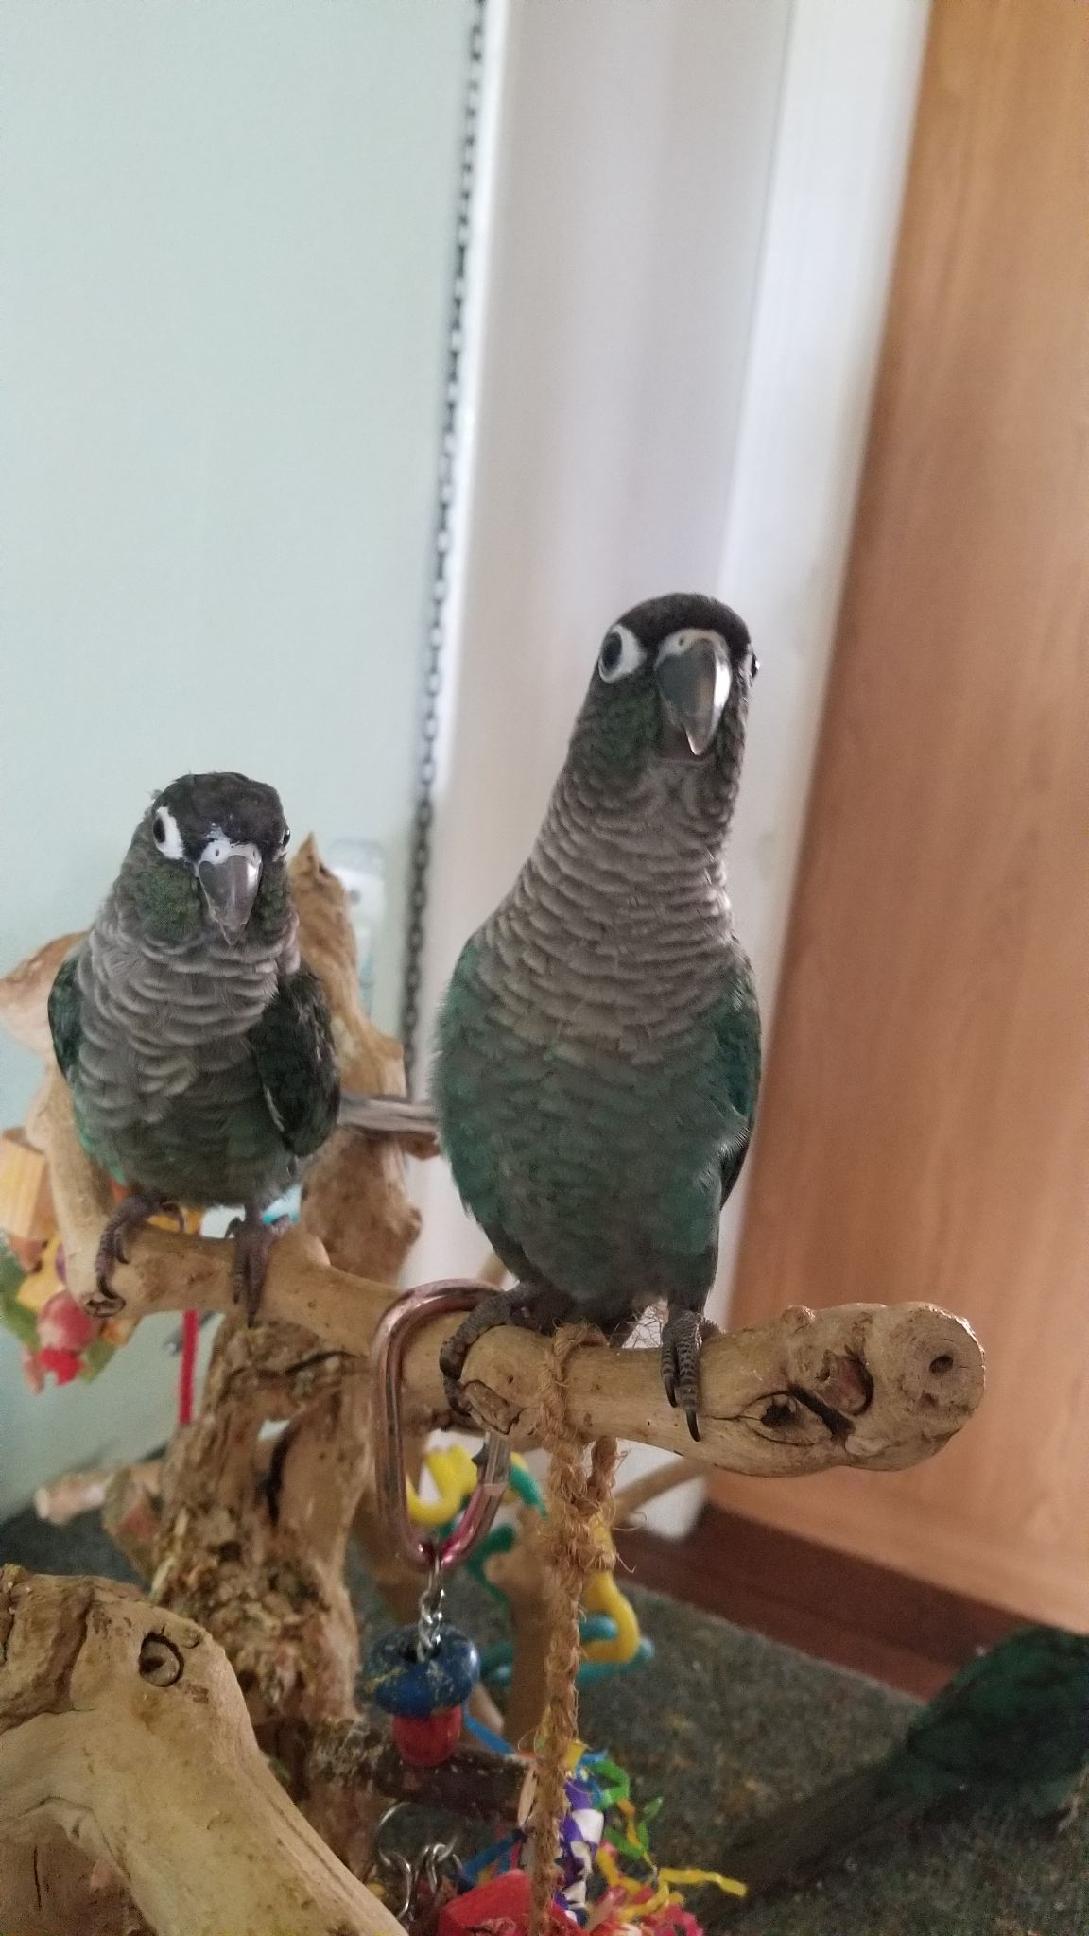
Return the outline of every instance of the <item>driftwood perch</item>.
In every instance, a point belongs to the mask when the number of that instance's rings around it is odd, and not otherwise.
[[[815,1312],[797,1306],[769,1325],[708,1340],[702,1355],[701,1444],[692,1445],[683,1418],[671,1411],[662,1393],[656,1351],[582,1348],[572,1356],[567,1379],[568,1415],[587,1438],[608,1434],[685,1453],[691,1462],[753,1475],[794,1476],[842,1465],[886,1471],[906,1467],[936,1453],[973,1414],[983,1391],[982,1353],[969,1325],[929,1304],[839,1306]],[[374,1328],[392,1293],[389,1284],[329,1268],[311,1238],[290,1231],[273,1251],[263,1302],[266,1318],[299,1325],[331,1350],[365,1362]],[[184,1309],[231,1310],[230,1248],[223,1243],[150,1229],[134,1240],[131,1260],[113,1279],[131,1316]],[[29,1131],[48,1156],[54,1201],[65,1245],[69,1283],[78,1296],[92,1289],[94,1248],[109,1207],[106,1184],[77,1143],[67,1089],[56,1076]],[[527,1447],[538,1437],[540,1381],[548,1345],[533,1334],[507,1326],[480,1339],[468,1358],[463,1389],[477,1417]],[[456,1321],[441,1319],[421,1332],[406,1354],[405,1413],[419,1429],[450,1420],[438,1364],[440,1344]]]
[[[56,1828],[64,1830],[84,1857],[103,1866],[105,1889],[120,1884],[157,1936],[393,1936],[399,1926],[373,1895],[347,1871],[294,1808],[258,1750],[239,1688],[222,1649],[194,1623],[152,1608],[123,1588],[85,1579],[53,1579],[0,1568],[0,1839],[26,1845],[41,1896],[53,1888]],[[0,1864],[0,1927],[15,1931],[26,1870],[7,1861]],[[91,1925],[81,1917],[71,1935]]]
[[[351,1873],[364,1874],[380,1795],[440,1804],[442,1787],[462,1811],[510,1819],[521,1798],[522,1766],[463,1748],[447,1768],[422,1777],[404,1766],[384,1735],[354,1712],[358,1633],[343,1579],[346,1544],[353,1530],[383,1593],[401,1618],[413,1612],[420,1580],[389,1553],[371,1489],[367,1370],[372,1333],[395,1290],[419,1221],[405,1188],[404,1153],[433,1154],[431,1143],[338,1130],[306,1175],[301,1225],[274,1248],[259,1325],[249,1329],[233,1313],[229,1245],[148,1229],[114,1279],[130,1318],[187,1308],[224,1313],[196,1420],[174,1439],[163,1464],[95,1476],[107,1527],[150,1582],[154,1606],[97,1581],[38,1581],[0,1572],[0,1930],[12,1936],[270,1936],[349,1936],[397,1927]],[[982,1353],[968,1326],[933,1306],[792,1308],[772,1325],[707,1341],[702,1362],[701,1445],[664,1401],[656,1351],[582,1347],[570,1356],[565,1385],[567,1420],[588,1439],[606,1433],[686,1454],[684,1463],[631,1487],[627,1510],[709,1466],[762,1476],[793,1476],[838,1465],[889,1471],[929,1457],[963,1426],[982,1396]],[[308,841],[291,868],[305,954],[326,985],[346,1087],[403,1095],[400,1046],[375,1030],[359,1006],[351,929],[340,885]],[[108,1184],[77,1143],[67,1087],[52,1074],[27,1126],[46,1156],[71,1290],[89,1294],[97,1239],[112,1206]],[[526,1448],[540,1441],[545,1342],[508,1327],[483,1337],[470,1353],[463,1390],[478,1418]],[[505,1580],[516,1634],[507,1738],[533,1731],[548,1624],[532,1519],[525,1514],[522,1548]],[[440,1342],[457,1320],[438,1321],[419,1334],[407,1353],[403,1401],[416,1465],[427,1429],[450,1420],[438,1366]],[[64,944],[55,943],[0,985],[0,1020],[16,1020],[23,1039],[42,1040],[36,1015]],[[260,1751],[273,1756],[306,1820],[268,1772]]]

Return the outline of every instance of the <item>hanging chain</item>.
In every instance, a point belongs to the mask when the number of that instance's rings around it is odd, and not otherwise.
[[[438,1651],[442,1638],[445,1592],[440,1549],[436,1549],[431,1562],[428,1579],[419,1600],[417,1639],[419,1659],[428,1660]]]
[[[434,540],[434,564],[422,672],[415,802],[409,857],[408,914],[402,1000],[401,1030],[407,1085],[411,1095],[417,1058],[425,926],[433,828],[449,566],[454,520],[464,326],[483,65],[487,0],[473,0],[461,137],[454,265],[444,387]]]

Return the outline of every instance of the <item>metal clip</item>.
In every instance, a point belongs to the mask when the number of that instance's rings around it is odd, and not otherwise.
[[[480,1299],[494,1294],[489,1287],[470,1280],[442,1280],[408,1292],[388,1306],[374,1334],[371,1351],[373,1452],[377,1498],[401,1554],[412,1565],[430,1572],[434,1586],[464,1558],[489,1529],[506,1491],[512,1453],[508,1438],[492,1432],[486,1433],[482,1472],[455,1529],[444,1542],[421,1539],[410,1519],[407,1505],[400,1392],[404,1356],[412,1331],[438,1317],[468,1310]]]

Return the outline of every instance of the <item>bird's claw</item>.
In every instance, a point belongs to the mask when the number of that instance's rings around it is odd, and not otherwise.
[[[547,1337],[570,1316],[570,1299],[548,1286],[518,1284],[510,1291],[495,1291],[474,1306],[440,1348],[439,1363],[448,1405],[455,1418],[472,1421],[461,1386],[461,1376],[471,1348],[486,1332],[505,1324],[513,1324]]]
[[[82,1308],[98,1322],[107,1322],[118,1315],[125,1307],[125,1300],[97,1275],[95,1291],[81,1300]]]
[[[130,1261],[128,1235],[143,1225],[163,1207],[156,1197],[134,1190],[118,1205],[101,1233],[95,1255],[95,1292],[83,1302],[90,1315],[100,1321],[107,1321],[125,1308],[125,1300],[113,1289],[112,1276],[118,1264],[127,1265]]]
[[[439,1365],[447,1404],[453,1416],[464,1419],[467,1415],[460,1387],[461,1374],[470,1345],[461,1343],[461,1332],[465,1326],[460,1326],[443,1344],[440,1350]]]
[[[288,1218],[266,1224],[258,1214],[247,1211],[244,1216],[233,1219],[226,1233],[233,1240],[232,1287],[235,1304],[244,1312],[248,1327],[255,1323],[260,1308],[272,1246],[288,1226]]]
[[[664,1390],[670,1406],[684,1412],[692,1439],[699,1443],[701,1436],[698,1419],[700,1390],[699,1383],[699,1365],[701,1345],[707,1328],[700,1314],[691,1310],[670,1308],[662,1333],[661,1350],[661,1371]]]

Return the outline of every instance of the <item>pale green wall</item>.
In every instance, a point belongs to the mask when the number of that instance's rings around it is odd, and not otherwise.
[[[0,970],[53,934],[91,918],[150,791],[183,770],[233,765],[280,785],[294,830],[374,836],[387,847],[391,912],[378,966],[377,1010],[388,1023],[395,1016],[419,645],[426,606],[467,13],[462,0],[8,0],[0,11],[4,114],[0,244],[0,527],[5,535],[0,586]],[[14,1347],[0,1340],[0,1509],[73,1460],[140,1446],[167,1426],[173,1370],[151,1328],[93,1390],[24,1397]],[[0,1122],[18,1121],[36,1077],[35,1064],[0,1038]]]

